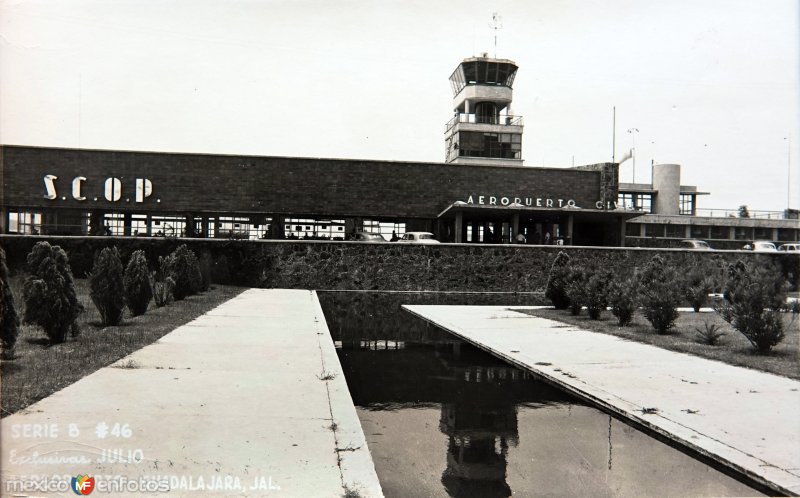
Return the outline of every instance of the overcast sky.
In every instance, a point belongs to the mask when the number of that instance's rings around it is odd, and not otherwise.
[[[523,157],[527,166],[566,167],[612,160],[612,107],[617,109],[617,158],[632,145],[631,128],[638,128],[636,181],[650,182],[650,161],[682,164],[682,182],[713,193],[700,200],[700,208],[733,208],[746,203],[751,209],[780,210],[786,208],[789,147],[791,141],[791,205],[800,209],[800,90],[800,9],[798,0],[653,0],[393,1],[249,1],[85,0],[0,1],[0,143],[63,147],[425,161],[444,161],[444,125],[453,114],[449,76],[462,59],[485,52],[494,55],[492,12],[502,16],[495,55],[514,60],[520,67],[514,86],[513,113],[524,116]],[[621,182],[632,181],[632,161],[622,164]]]

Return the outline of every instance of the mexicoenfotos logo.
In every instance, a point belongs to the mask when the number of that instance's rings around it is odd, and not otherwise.
[[[95,478],[87,475],[79,475],[72,478],[71,483],[71,487],[75,494],[80,495],[87,495],[91,494],[94,489],[95,485]]]

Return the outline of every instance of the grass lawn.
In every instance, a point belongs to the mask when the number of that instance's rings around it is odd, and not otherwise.
[[[0,364],[0,411],[3,417],[18,411],[47,396],[155,341],[179,326],[188,322],[244,291],[241,287],[214,285],[210,290],[158,309],[152,300],[146,314],[132,318],[126,308],[122,324],[118,326],[101,328],[99,313],[90,299],[88,280],[76,278],[76,288],[80,302],[84,305],[85,311],[78,319],[82,333],[76,338],[70,337],[65,343],[50,345],[43,330],[36,326],[21,325],[13,360],[3,360]],[[23,276],[17,275],[9,280],[15,296],[15,303],[21,317]]]
[[[581,315],[573,316],[566,310],[543,309],[539,310],[524,310],[525,313],[574,325],[586,330],[617,336],[625,339],[656,346],[673,351],[686,353],[735,365],[764,371],[800,380],[800,317],[791,313],[783,313],[786,337],[766,355],[757,355],[748,340],[714,312],[681,312],[674,328],[666,335],[657,334],[641,312],[637,311],[632,324],[627,327],[619,327],[616,318],[608,311],[603,312],[600,320],[591,320],[584,310]],[[711,346],[698,342],[696,328],[704,329],[706,324],[717,324],[726,333],[719,341],[719,345]]]

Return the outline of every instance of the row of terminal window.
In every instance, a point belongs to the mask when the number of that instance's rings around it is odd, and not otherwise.
[[[8,229],[9,233],[28,234],[47,233],[65,235],[79,235],[88,234],[92,221],[91,213],[59,213],[56,227],[47,225],[42,213],[36,212],[12,211],[8,217]],[[246,216],[221,216],[217,218],[207,218],[205,230],[207,237],[258,239],[270,237],[272,218],[261,217],[257,219]],[[284,236],[288,238],[324,238],[334,240],[345,240],[345,219],[326,220],[306,218],[283,218]],[[101,234],[118,236],[129,235],[148,235],[148,216],[143,214],[130,214],[127,229],[125,215],[121,213],[104,213]],[[187,235],[187,218],[182,216],[161,216],[151,215],[149,236],[180,237]],[[363,221],[363,231],[381,234],[388,240],[395,234],[399,236],[405,233],[407,224],[398,222],[387,222],[367,219]],[[189,226],[189,231],[203,231],[203,219],[195,218],[193,227]]]
[[[637,223],[626,223],[626,236],[634,237],[679,238],[689,238],[715,240],[739,240],[743,241],[754,240],[773,240],[774,229],[770,227],[739,227],[674,224]],[[798,230],[791,228],[777,228],[778,241],[793,241],[798,239]],[[642,232],[642,224],[644,229]]]

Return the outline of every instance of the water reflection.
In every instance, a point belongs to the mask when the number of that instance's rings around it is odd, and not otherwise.
[[[543,295],[537,293],[517,294],[433,293],[334,292],[318,292],[327,322],[335,341],[339,341],[348,348],[368,347],[374,349],[396,348],[406,342],[422,344],[449,343],[460,342],[444,331],[406,313],[400,311],[401,304],[434,304],[531,305],[546,304]]]
[[[513,495],[655,496],[678,495],[753,495],[757,492],[628,426],[513,367],[400,310],[400,304],[539,304],[527,296],[490,296],[482,300],[474,295],[350,293],[319,293],[328,324],[336,342],[340,358],[386,496],[506,497]]]

